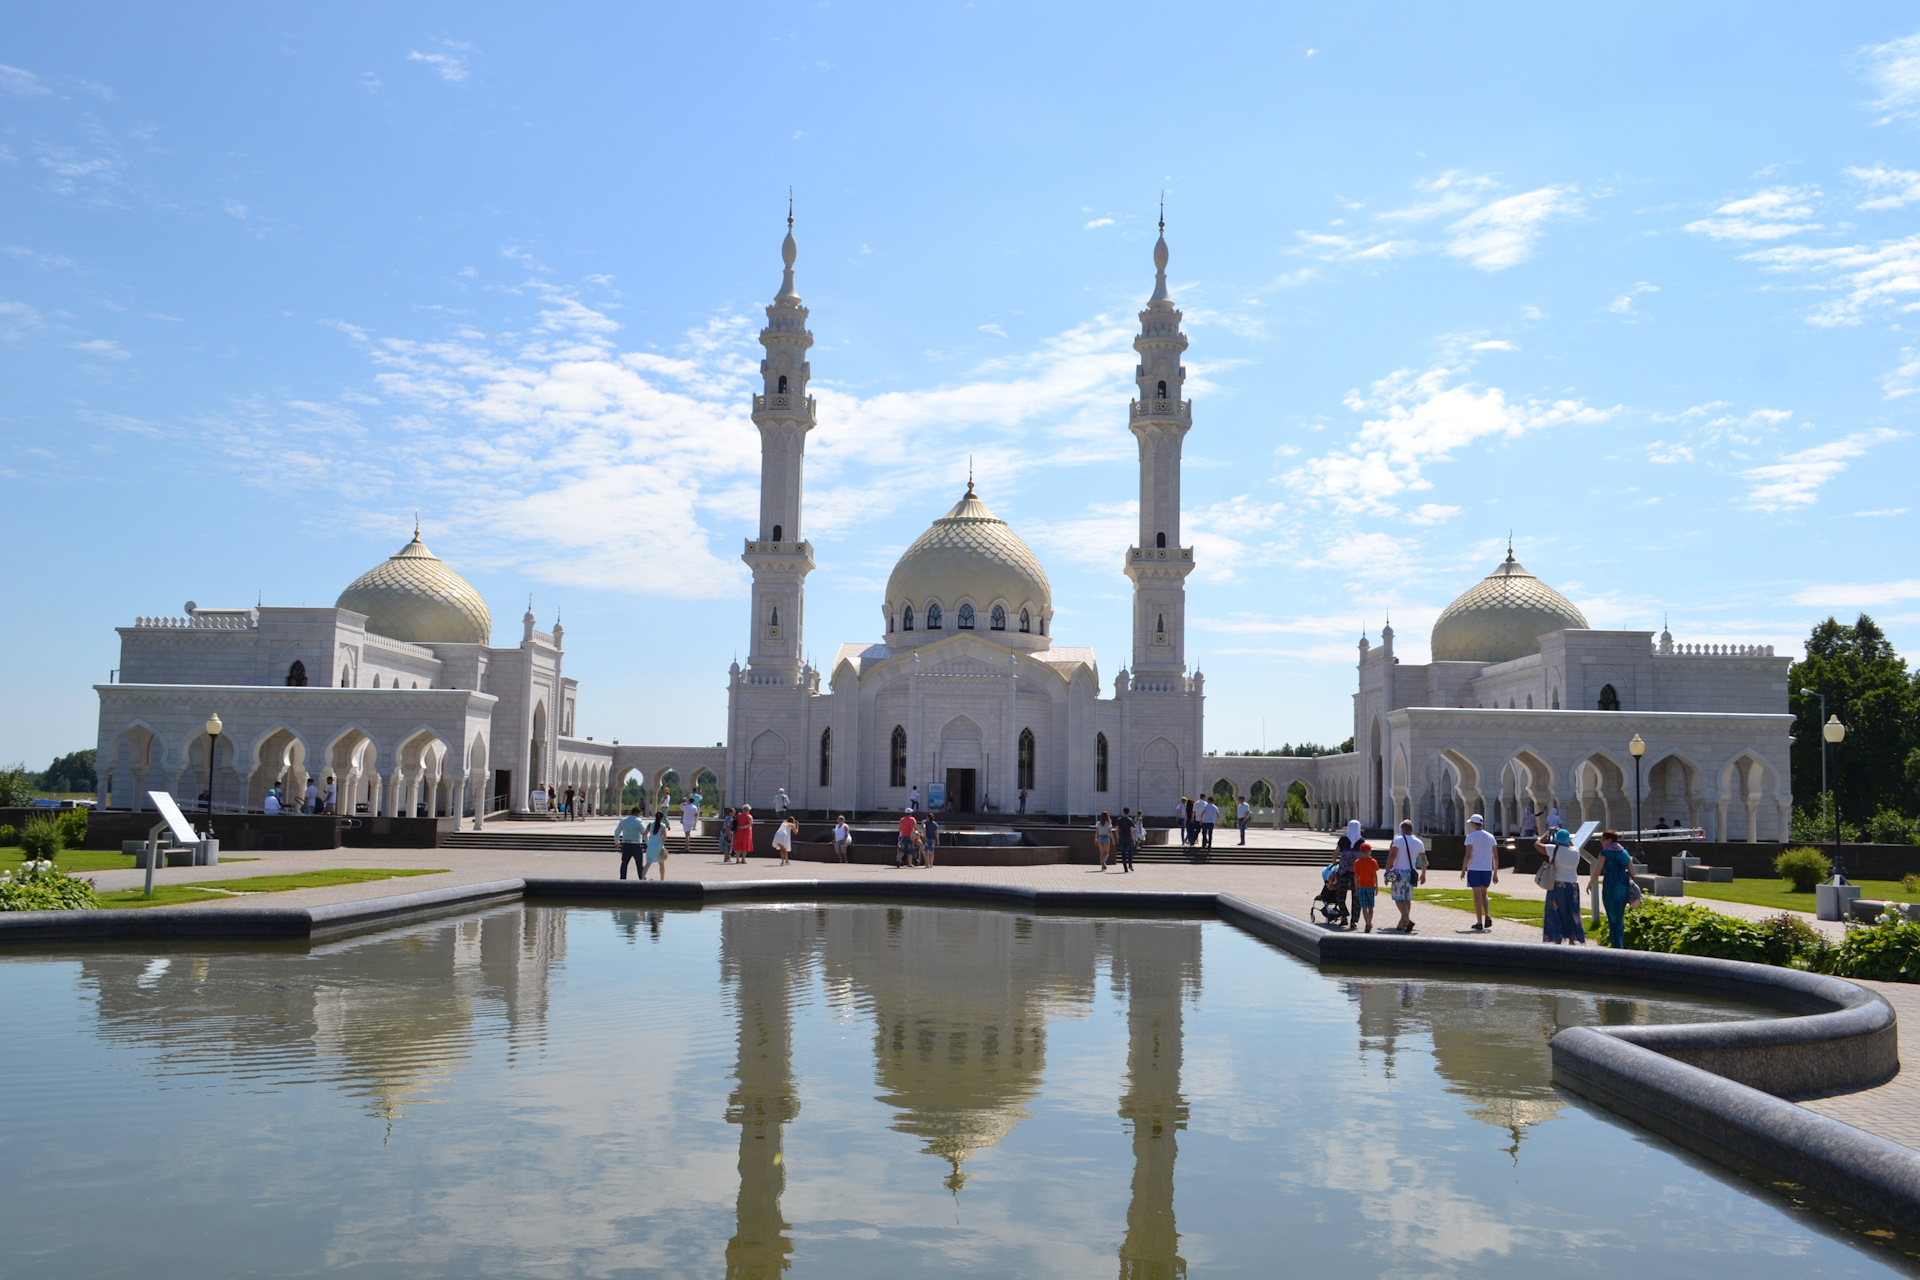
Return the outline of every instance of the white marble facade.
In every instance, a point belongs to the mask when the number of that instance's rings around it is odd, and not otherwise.
[[[877,640],[842,644],[825,673],[803,662],[804,583],[814,564],[801,521],[805,438],[814,424],[807,312],[794,288],[795,243],[789,227],[782,287],[767,312],[762,392],[753,398],[753,419],[762,436],[761,528],[743,551],[754,578],[747,664],[734,664],[729,679],[727,795],[762,808],[782,789],[797,808],[851,812],[904,810],[914,790],[929,803],[940,789],[956,811],[1014,813],[1024,788],[1028,812],[1058,814],[1139,808],[1165,815],[1197,784],[1203,739],[1204,677],[1185,666],[1185,584],[1194,552],[1180,541],[1180,455],[1192,404],[1181,397],[1185,335],[1166,287],[1164,236],[1155,247],[1157,282],[1136,338],[1138,396],[1128,413],[1140,456],[1140,536],[1137,546],[1114,549],[1134,587],[1132,663],[1104,698],[1093,651],[1055,643],[1050,583],[1039,561],[1014,530],[992,513],[973,486],[902,555],[877,606]]]

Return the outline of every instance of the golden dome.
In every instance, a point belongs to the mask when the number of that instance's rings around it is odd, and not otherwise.
[[[417,529],[412,540],[393,556],[358,578],[337,598],[336,607],[367,615],[367,631],[399,640],[421,644],[450,643],[489,644],[492,626],[487,605],[476,590],[423,546]]]
[[[1589,628],[1586,618],[1570,601],[1523,568],[1509,549],[1507,557],[1492,573],[1449,605],[1437,619],[1431,634],[1431,656],[1434,661],[1504,662],[1540,652],[1539,636],[1558,630]]]
[[[886,611],[898,622],[909,604],[915,613],[915,632],[895,631],[888,640],[895,645],[942,638],[960,630],[961,605],[970,604],[975,614],[974,631],[1016,647],[1046,647],[1041,628],[1051,612],[1050,584],[1040,562],[1025,542],[974,493],[971,482],[964,497],[914,542],[898,561],[888,581]],[[1004,632],[991,631],[991,611],[996,603],[1005,607],[1007,618]],[[938,604],[943,615],[941,629],[929,631],[926,625],[930,605]],[[1023,606],[1032,612],[1031,631],[1021,635],[1017,618]]]

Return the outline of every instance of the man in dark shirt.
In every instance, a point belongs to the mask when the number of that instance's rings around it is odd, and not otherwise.
[[[923,850],[924,866],[931,868],[935,863],[935,855],[939,840],[940,826],[931,811],[921,824],[923,839]]]
[[[1123,808],[1120,818],[1115,827],[1116,843],[1116,851],[1124,872],[1132,872],[1135,848],[1134,841],[1134,823],[1129,809]]]

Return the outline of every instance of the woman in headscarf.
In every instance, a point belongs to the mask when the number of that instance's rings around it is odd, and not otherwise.
[[[1556,828],[1536,841],[1536,847],[1547,856],[1553,869],[1553,883],[1547,891],[1543,921],[1543,941],[1550,943],[1585,944],[1587,939],[1580,917],[1579,884],[1580,852],[1574,847],[1571,834],[1564,828]]]

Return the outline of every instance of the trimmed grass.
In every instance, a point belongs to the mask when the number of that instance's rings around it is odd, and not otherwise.
[[[1686,883],[1686,898],[1737,902],[1769,908],[1813,913],[1817,897],[1813,892],[1799,893],[1794,891],[1790,881],[1778,879],[1752,879],[1721,883]],[[1920,895],[1907,892],[1899,881],[1850,879],[1850,883],[1860,888],[1862,898],[1906,902],[1920,900]]]
[[[111,870],[125,870],[136,869],[133,856],[114,851],[74,850],[69,849],[62,852],[54,859],[56,870],[69,873],[82,873]],[[0,870],[16,870],[24,863],[24,855],[19,847],[0,848]],[[259,861],[255,858],[222,856],[221,863]]]
[[[334,868],[291,875],[261,876],[227,881],[156,885],[154,895],[149,898],[139,888],[101,893],[97,896],[108,909],[136,909],[154,906],[210,902],[259,894],[443,873],[445,869]]]
[[[1515,899],[1497,892],[1490,892],[1488,906],[1492,917],[1539,926],[1543,925],[1544,902],[1528,899]],[[1474,909],[1472,889],[1448,888],[1419,888],[1414,890],[1415,902],[1428,902],[1462,911],[1471,915]]]

